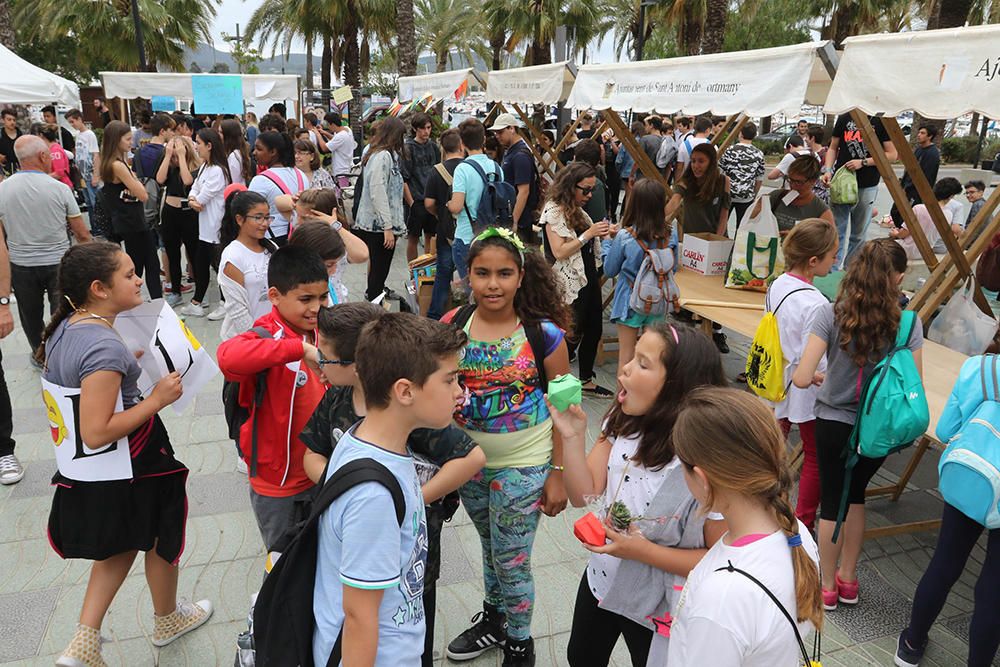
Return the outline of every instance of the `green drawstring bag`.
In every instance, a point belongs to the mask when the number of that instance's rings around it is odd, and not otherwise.
[[[831,204],[840,204],[853,205],[858,202],[858,185],[856,173],[843,166],[836,171],[829,184],[829,195]]]

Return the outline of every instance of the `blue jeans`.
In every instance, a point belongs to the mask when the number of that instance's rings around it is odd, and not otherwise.
[[[469,251],[469,245],[457,237],[452,242],[452,254],[454,267],[457,271],[459,276],[463,281],[467,280],[468,272],[468,265],[467,263]]]
[[[98,188],[95,187],[88,181],[83,189],[83,196],[88,208],[88,211],[92,213],[95,206]]]
[[[430,319],[440,319],[450,304],[451,283],[455,268],[452,247],[450,241],[442,236],[437,239],[437,263],[431,301],[427,314]]]
[[[841,269],[847,261],[860,247],[865,240],[866,234],[877,194],[878,186],[859,188],[857,203],[853,205],[841,204],[835,204],[831,206],[838,232],[840,246],[837,253],[836,266]],[[848,245],[848,227],[850,232]]]

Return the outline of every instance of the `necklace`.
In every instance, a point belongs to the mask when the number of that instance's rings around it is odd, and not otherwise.
[[[114,325],[104,316],[88,311],[84,309],[77,309],[76,312],[78,314],[82,314],[86,313],[88,315],[76,321],[77,322],[94,319],[99,320],[108,325],[108,327],[114,330]]]

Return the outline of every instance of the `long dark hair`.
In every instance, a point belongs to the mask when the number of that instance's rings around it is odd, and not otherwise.
[[[113,120],[104,129],[100,152],[100,177],[106,183],[114,183],[114,177],[113,165],[117,161],[123,160],[124,156],[118,147],[123,137],[132,132],[131,126],[121,121]]]
[[[34,357],[39,363],[43,363],[45,358],[45,345],[61,323],[75,312],[76,308],[84,308],[88,302],[90,287],[95,280],[109,285],[119,267],[123,252],[120,246],[106,241],[95,241],[71,246],[61,258],[57,273],[58,297],[56,308],[42,334],[42,343],[34,352]]]
[[[671,461],[675,454],[672,438],[673,427],[685,396],[698,386],[710,385],[723,387],[727,385],[720,354],[711,339],[690,327],[682,325],[671,325],[662,321],[649,327],[643,335],[655,334],[663,341],[664,347],[660,360],[665,369],[665,380],[649,412],[643,415],[628,415],[623,412],[619,403],[615,402],[607,414],[603,433],[609,437],[639,436],[639,444],[633,460],[646,468],[659,469]]]
[[[250,160],[249,147],[244,134],[242,126],[238,120],[232,119],[226,119],[221,122],[221,130],[223,141],[223,145],[227,158],[233,151],[237,151],[240,157],[243,179],[245,181],[249,180],[251,163]]]
[[[363,166],[378,151],[388,151],[397,156],[401,156],[404,144],[405,126],[402,121],[395,117],[390,116],[380,121],[369,144],[369,148],[362,161]]]
[[[572,162],[559,172],[552,184],[547,188],[547,201],[557,205],[574,232],[581,233],[590,227],[582,207],[576,200],[576,189],[580,182],[591,177],[596,177],[597,173],[594,167],[582,162]]]
[[[643,179],[635,183],[626,201],[625,208],[622,217],[622,226],[628,228],[632,236],[648,245],[669,238],[671,230],[671,225],[665,221],[666,189],[657,179]]]
[[[278,132],[270,130],[257,135],[256,141],[261,143],[267,148],[276,154],[276,162],[281,165],[273,164],[267,165],[269,169],[276,166],[289,167],[294,167],[294,154],[291,140],[286,132]]]
[[[709,202],[725,193],[726,176],[722,173],[718,166],[718,158],[716,149],[712,144],[703,143],[695,146],[691,151],[691,156],[697,153],[703,154],[708,158],[709,163],[701,180],[697,179],[689,163],[682,176],[681,181],[685,187],[687,195],[702,202]]]
[[[220,228],[220,241],[219,248],[220,252],[239,236],[239,225],[236,220],[237,215],[245,217],[254,206],[261,204],[268,206],[268,200],[263,196],[255,191],[233,191],[225,201],[225,211]],[[271,248],[264,238],[261,243],[265,250],[271,251]]]
[[[515,295],[513,305],[518,318],[525,324],[536,324],[544,320],[549,320],[564,330],[570,330],[572,325],[572,313],[563,300],[552,269],[541,253],[529,250],[522,253],[509,241],[499,236],[494,236],[472,243],[468,256],[468,266],[471,270],[474,260],[488,247],[502,248],[510,253],[519,269],[524,271],[523,280]]]
[[[197,138],[210,146],[210,153],[206,166],[212,165],[221,167],[226,177],[227,184],[232,182],[232,177],[228,165],[227,155],[223,145],[223,141],[218,132],[209,128],[203,128],[197,132]]]

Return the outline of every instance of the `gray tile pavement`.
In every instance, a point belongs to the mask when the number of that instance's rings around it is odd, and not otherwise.
[[[232,665],[236,634],[244,629],[250,595],[259,587],[264,553],[249,506],[246,479],[235,470],[235,453],[221,417],[221,378],[216,378],[181,416],[167,410],[162,414],[178,456],[191,469],[186,549],[181,562],[179,595],[192,599],[211,598],[217,611],[209,624],[166,648],[156,649],[149,641],[153,613],[140,558],[136,561],[104,624],[104,658],[112,665]],[[49,480],[54,469],[47,422],[40,404],[38,374],[27,364],[27,344],[19,329],[0,344],[13,403],[17,453],[26,467],[25,480],[13,487],[0,487],[0,558],[8,575],[0,579],[0,664],[51,666],[72,635],[88,577],[89,563],[61,560],[48,545],[45,530],[51,495]],[[898,631],[907,618],[910,597],[934,549],[934,533],[882,538],[866,544],[861,572],[863,604],[829,614],[823,638],[824,666],[890,665]],[[572,537],[572,524],[584,511],[571,509],[554,519],[543,519],[533,553],[537,600],[533,629],[539,666],[564,665],[576,589],[588,555]],[[463,510],[444,529],[442,577],[439,583],[436,646],[442,656],[447,641],[467,627],[468,619],[480,609],[482,593],[479,539]],[[954,665],[963,663],[976,576],[984,556],[981,544],[933,630],[926,665]],[[899,503],[876,499],[870,506],[871,525],[939,516],[940,502],[935,492],[937,454],[927,456]],[[741,370],[749,340],[730,333],[733,352],[724,359],[728,376],[733,377]],[[189,327],[210,350],[218,345],[219,324],[193,318]],[[907,457],[891,457],[879,476],[880,483],[897,479]],[[609,403],[585,398],[594,434]],[[346,277],[355,299],[363,292],[364,268],[351,266]],[[405,274],[402,250],[398,251],[389,284],[400,285]],[[472,662],[472,666],[500,665],[500,656],[494,652]],[[599,370],[603,384],[613,386],[614,361]],[[630,665],[622,642],[613,656],[613,665]]]

